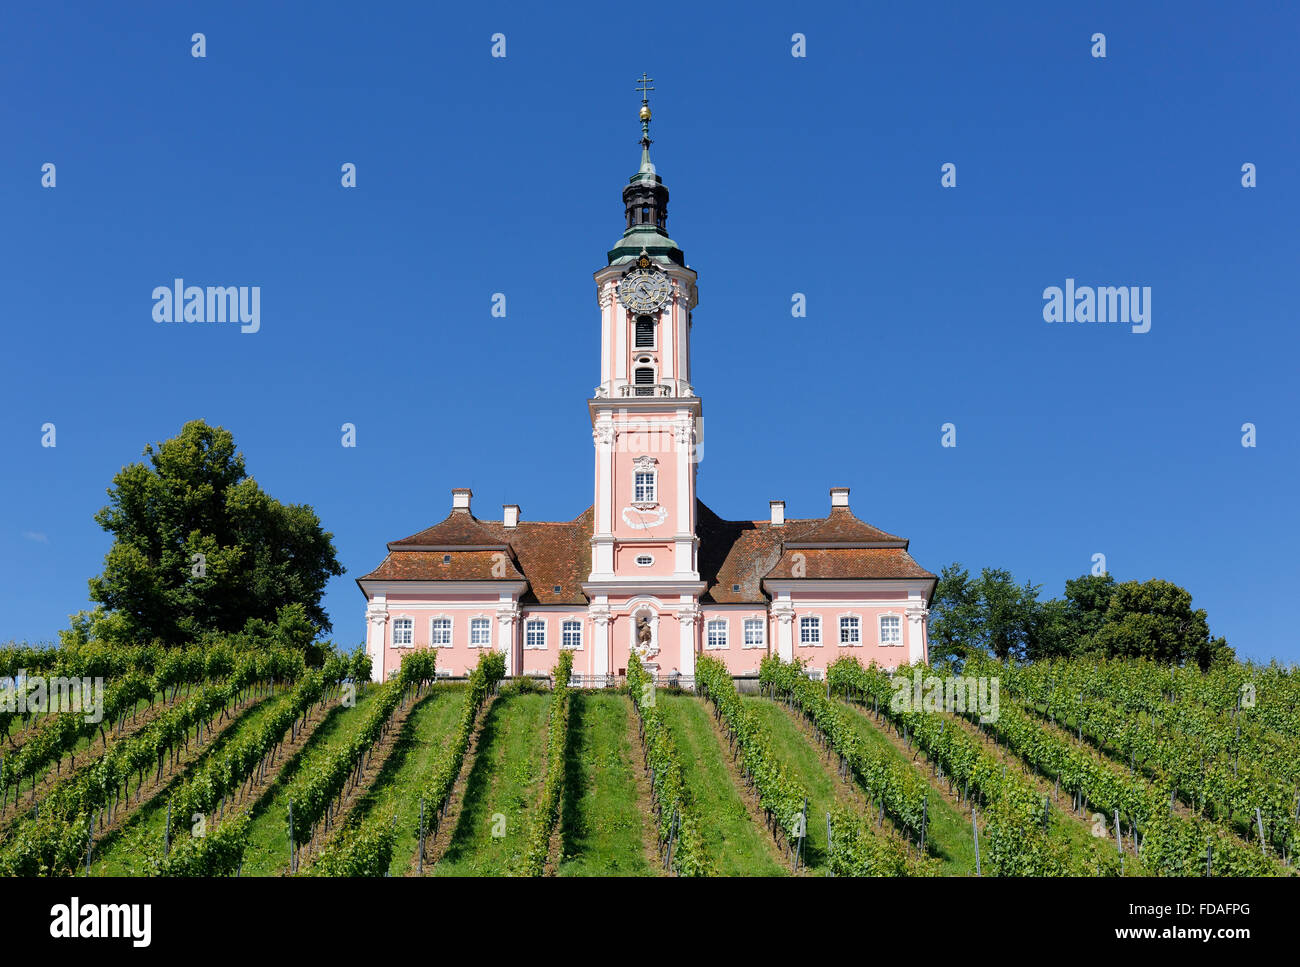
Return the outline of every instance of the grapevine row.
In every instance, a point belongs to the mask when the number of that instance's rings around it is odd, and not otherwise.
[[[559,818],[561,796],[564,788],[565,756],[569,730],[571,699],[569,680],[572,672],[573,656],[571,651],[561,651],[555,671],[554,686],[548,723],[545,779],[534,822],[527,841],[521,873],[528,876],[542,876],[549,851],[549,842]]]
[[[680,876],[709,876],[713,871],[699,835],[698,818],[686,784],[680,757],[676,744],[654,701],[653,683],[634,651],[628,658],[627,683],[631,699],[639,716],[639,732],[644,754],[644,764],[651,774],[651,795],[657,814],[657,841],[661,853],[667,848],[674,835],[674,819],[676,830],[671,862]]]
[[[804,834],[806,791],[791,776],[773,751],[770,739],[753,709],[746,707],[736,690],[730,672],[721,661],[705,655],[696,662],[696,682],[703,696],[714,703],[716,715],[725,725],[744,778],[756,790],[767,821],[774,834],[779,830],[791,846]]]

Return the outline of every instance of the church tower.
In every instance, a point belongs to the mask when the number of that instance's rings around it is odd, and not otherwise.
[[[701,402],[691,385],[690,344],[693,309],[697,302],[696,275],[667,231],[668,192],[650,159],[649,77],[641,82],[641,163],[622,193],[626,228],[595,277],[601,315],[600,382],[589,404],[595,448],[594,500],[591,571],[584,589],[593,599],[593,615],[616,598],[626,600],[629,595],[653,596],[658,607],[670,603],[681,627],[681,651],[669,649],[672,665],[689,675],[694,665],[694,618],[704,583],[699,580],[696,483]]]

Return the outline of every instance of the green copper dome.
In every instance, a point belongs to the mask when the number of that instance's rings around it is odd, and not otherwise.
[[[642,127],[642,155],[640,168],[630,179],[623,192],[627,226],[622,237],[608,253],[609,265],[635,259],[643,250],[652,257],[665,259],[684,266],[684,253],[669,236],[666,229],[668,192],[650,159],[649,147],[652,142],[649,136],[650,111],[646,94],[653,89],[645,86],[650,79],[643,76],[642,83],[643,101],[640,116]]]

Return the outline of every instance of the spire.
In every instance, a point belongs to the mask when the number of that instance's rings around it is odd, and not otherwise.
[[[648,93],[655,89],[649,85],[654,81],[644,72],[638,83],[638,89],[642,95],[642,106],[640,112],[642,131],[641,143],[642,147],[642,154],[641,165],[637,175],[647,174],[654,175],[655,169],[649,155],[649,148],[652,141],[649,135],[649,128],[652,115],[648,102]]]
[[[629,261],[644,253],[654,258],[684,265],[684,254],[668,235],[666,228],[668,193],[650,158],[650,123],[652,115],[647,96],[653,89],[653,79],[643,72],[636,89],[643,95],[639,116],[641,126],[641,164],[623,191],[626,220],[626,229],[622,238],[608,254],[609,263]]]

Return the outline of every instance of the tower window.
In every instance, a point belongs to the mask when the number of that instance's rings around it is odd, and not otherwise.
[[[653,348],[655,343],[655,320],[649,316],[640,316],[636,318],[635,331],[635,348]]]
[[[652,396],[655,378],[655,373],[653,368],[649,367],[642,367],[635,370],[634,378],[636,387],[635,391],[635,395],[640,396]]]
[[[641,210],[641,222],[647,225],[650,221],[650,214],[651,210],[649,206],[643,206]]]

